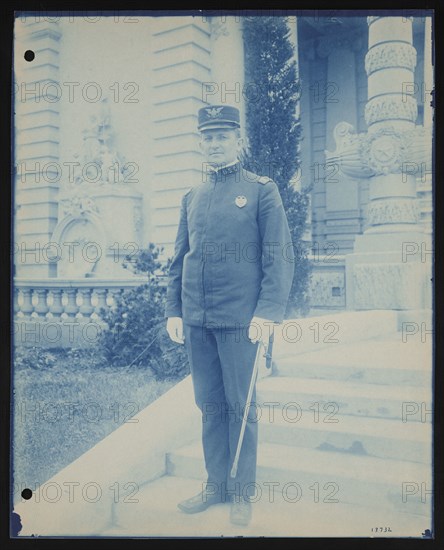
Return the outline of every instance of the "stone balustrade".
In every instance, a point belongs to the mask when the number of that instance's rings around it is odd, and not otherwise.
[[[82,347],[96,344],[99,335],[105,326],[102,313],[113,307],[117,295],[128,289],[134,288],[147,282],[147,277],[133,277],[135,278],[115,279],[83,278],[79,279],[44,278],[40,279],[14,278],[14,332],[16,345],[47,347]],[[161,280],[161,285],[166,282]]]
[[[146,283],[146,277],[139,277],[132,279],[119,280],[99,279],[50,279],[46,278],[38,279],[15,278],[14,283],[14,313],[16,319],[45,321],[49,319],[56,320],[72,320],[79,318],[86,320],[100,318],[102,309],[106,311],[114,304],[114,297],[126,289],[133,288]]]

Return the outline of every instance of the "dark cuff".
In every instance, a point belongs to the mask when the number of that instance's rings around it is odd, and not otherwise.
[[[165,308],[165,316],[166,318],[173,317],[182,317],[182,311],[180,306],[174,305],[167,305]]]
[[[266,300],[260,299],[257,304],[256,308],[254,312],[254,316],[270,320],[277,323],[282,323],[284,318],[285,310],[285,306]]]

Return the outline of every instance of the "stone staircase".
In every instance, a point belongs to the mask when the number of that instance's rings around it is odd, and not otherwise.
[[[273,375],[262,377],[258,382],[257,416],[259,424],[257,495],[252,523],[246,529],[230,526],[228,504],[221,504],[195,516],[185,515],[176,508],[177,502],[199,491],[206,477],[200,439],[166,453],[166,475],[140,487],[137,506],[120,502],[113,505],[113,523],[102,535],[119,536],[301,536],[421,537],[425,529],[432,529],[431,511],[432,495],[432,434],[431,413],[432,363],[431,346],[417,338],[404,342],[396,327],[392,332],[379,334],[372,338],[313,347],[304,353],[295,354],[295,346],[288,342],[277,342]]]

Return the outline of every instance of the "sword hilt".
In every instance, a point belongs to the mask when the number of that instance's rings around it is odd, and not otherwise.
[[[270,369],[272,365],[272,355],[273,351],[274,335],[274,331],[270,333],[268,345],[266,347],[266,351],[265,355],[266,361],[266,368]]]

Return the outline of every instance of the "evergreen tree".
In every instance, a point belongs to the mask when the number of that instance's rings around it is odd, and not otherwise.
[[[296,108],[299,98],[300,84],[298,80],[293,48],[289,38],[290,30],[284,18],[268,16],[244,17],[243,31],[245,60],[245,81],[244,95],[246,106],[247,145],[243,157],[246,168],[256,173],[272,178],[278,186],[286,213],[292,237],[293,252],[287,248],[286,255],[290,261],[295,260],[295,272],[285,318],[308,313],[308,288],[310,276],[310,265],[307,255],[308,249],[302,238],[305,230],[309,203],[308,190],[296,191],[294,183],[299,171],[300,162],[299,153],[299,142],[301,135],[300,121],[296,113]]]

